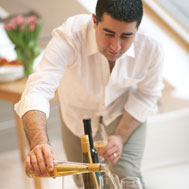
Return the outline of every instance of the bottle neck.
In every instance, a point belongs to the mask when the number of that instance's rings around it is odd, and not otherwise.
[[[92,134],[91,132],[89,135],[88,133],[89,138],[89,142],[91,150],[92,149],[94,149],[94,144]]]
[[[92,134],[91,119],[85,119],[84,121],[83,119],[84,126],[84,130],[85,134],[89,136],[89,138],[90,148],[93,149],[94,147],[93,138]]]
[[[92,172],[105,172],[107,168],[107,165],[105,164],[95,163],[93,164],[89,164],[88,166],[88,170]]]

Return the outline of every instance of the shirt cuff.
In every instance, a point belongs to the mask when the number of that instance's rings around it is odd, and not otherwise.
[[[16,104],[15,103],[14,109],[20,118],[22,118],[23,115],[27,112],[31,110],[37,110],[41,111],[45,113],[48,120],[49,115],[50,111],[49,113],[49,103],[48,101],[43,99],[43,97],[35,96],[31,95],[33,96],[27,96],[22,99]]]
[[[155,104],[153,108],[146,105],[140,100],[133,95],[130,94],[126,104],[124,107],[125,111],[126,111],[137,120],[141,122],[147,121],[145,120],[151,115],[157,111],[157,107]]]

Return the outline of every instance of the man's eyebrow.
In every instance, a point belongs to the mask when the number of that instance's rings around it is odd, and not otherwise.
[[[129,36],[130,36],[134,34],[135,33],[130,32],[128,33],[122,33],[122,36],[126,36],[124,35]]]
[[[123,33],[120,35],[125,36],[130,36],[134,34],[135,33],[129,32],[127,33]],[[103,28],[104,31],[112,34],[115,34],[115,32],[110,30],[106,28]]]
[[[104,31],[110,33],[115,34],[115,32],[110,30],[106,28],[103,28]]]

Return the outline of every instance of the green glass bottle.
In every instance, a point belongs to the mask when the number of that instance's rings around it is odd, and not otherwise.
[[[90,147],[88,135],[82,135],[81,137],[81,141],[82,155],[83,163],[92,163],[92,159],[90,151]],[[85,189],[94,189],[98,188],[98,183],[97,181],[95,172],[91,173],[84,173],[83,176],[84,183],[85,187]]]

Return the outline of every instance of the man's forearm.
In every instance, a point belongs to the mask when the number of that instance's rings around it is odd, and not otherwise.
[[[131,135],[135,130],[141,123],[131,116],[128,112],[124,111],[124,112],[120,121],[114,133],[116,135],[122,136],[121,137],[122,141],[124,142],[122,143],[126,143],[127,141]]]
[[[46,117],[45,113],[44,113],[40,111],[35,110],[31,110],[24,114],[24,115],[22,118],[24,128],[28,141],[32,150],[36,145],[40,144],[44,144],[49,143],[48,140],[46,129]]]

